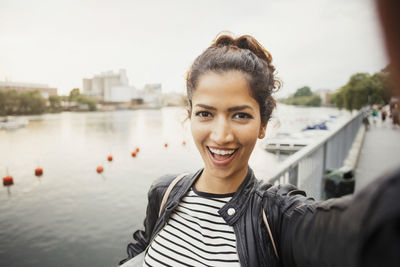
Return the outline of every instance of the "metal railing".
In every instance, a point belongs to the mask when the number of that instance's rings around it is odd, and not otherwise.
[[[290,183],[307,192],[308,195],[318,200],[322,199],[322,179],[327,169],[334,169],[342,167],[348,153],[352,145],[354,139],[362,123],[363,113],[364,112],[360,111],[348,121],[331,133],[314,144],[309,145],[292,155],[282,163],[282,167],[278,170],[268,179],[271,184],[279,184]]]

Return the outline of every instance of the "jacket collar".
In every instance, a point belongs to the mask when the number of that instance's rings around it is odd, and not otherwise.
[[[257,181],[251,168],[248,166],[248,171],[244,180],[235,193],[230,201],[226,204],[218,211],[219,213],[227,223],[229,225],[233,225],[243,214],[248,207],[247,203],[250,199],[250,195],[252,194],[255,189],[255,185],[256,181]]]
[[[228,225],[233,225],[240,217],[245,211],[248,206],[247,203],[251,194],[255,189],[255,184],[257,180],[254,175],[253,170],[248,166],[248,171],[244,180],[229,202],[226,204],[218,211],[221,216],[226,221]],[[203,169],[201,169],[193,174],[188,175],[187,179],[183,179],[182,183],[177,192],[179,199],[175,199],[174,203],[170,203],[171,206],[176,206],[180,202],[182,197],[187,193],[202,173]]]

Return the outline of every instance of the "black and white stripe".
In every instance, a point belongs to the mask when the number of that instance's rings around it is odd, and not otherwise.
[[[219,195],[203,193],[192,189],[188,193],[181,201],[164,228],[158,234],[151,244],[147,252],[143,266],[147,267],[152,266],[171,266],[175,267],[184,266],[214,266],[223,267],[240,266],[236,246],[236,239],[233,228],[227,224],[222,217],[218,214],[218,210],[228,202],[231,198],[233,194],[225,195]]]

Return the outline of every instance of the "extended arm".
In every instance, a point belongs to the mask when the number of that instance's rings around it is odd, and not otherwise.
[[[279,239],[278,248],[283,266],[378,266],[372,264],[373,260],[381,263],[385,262],[384,266],[399,266],[399,255],[396,251],[400,244],[400,234],[398,230],[400,226],[400,207],[399,203],[400,193],[400,171],[378,180],[353,197],[346,197],[320,202],[316,202],[306,197],[303,192],[290,185],[268,190],[265,195],[274,205],[264,207],[270,209],[273,232]],[[384,242],[385,248],[381,247]]]

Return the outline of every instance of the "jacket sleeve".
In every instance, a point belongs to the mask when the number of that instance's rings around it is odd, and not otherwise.
[[[168,186],[172,176],[164,176],[153,182],[148,192],[148,201],[145,220],[144,221],[144,229],[139,229],[133,233],[133,242],[129,243],[127,247],[127,251],[128,257],[124,259],[119,262],[120,265],[139,254],[145,250],[149,243],[156,223],[158,219],[158,213],[160,208],[160,204],[165,191]]]
[[[399,260],[398,252],[394,252],[400,247],[400,234],[398,230],[400,223],[400,205],[398,205],[400,196],[400,177],[399,173],[381,178],[354,196],[350,196],[318,202],[306,197],[304,192],[291,185],[270,188],[265,194],[270,204],[266,205],[264,200],[264,209],[269,212],[272,223],[271,229],[277,240],[278,253],[283,266],[338,266],[342,267],[351,266],[398,266]],[[385,249],[377,244],[386,243]],[[375,265],[370,263],[375,261],[381,264]]]

